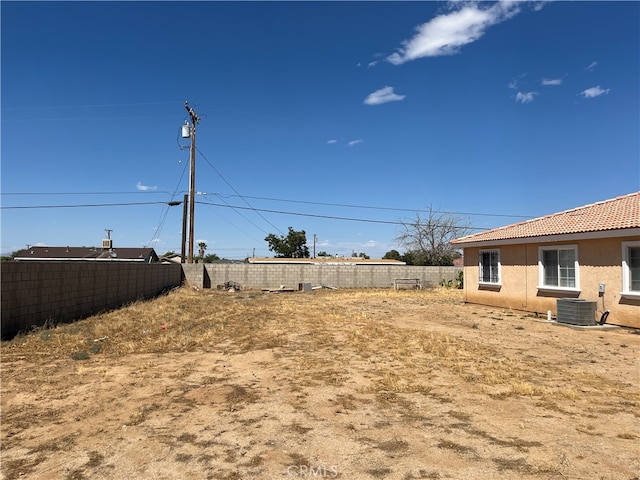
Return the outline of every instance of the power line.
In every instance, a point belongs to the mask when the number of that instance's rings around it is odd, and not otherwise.
[[[244,235],[251,239],[255,241],[256,239],[229,220],[227,218],[221,217],[224,221]],[[259,230],[266,234],[269,234],[267,232],[242,214],[240,211],[234,210],[235,214],[236,213],[253,225]],[[205,206],[211,207],[209,204]],[[219,214],[217,211],[216,213],[218,216]],[[233,208],[230,204],[229,207]],[[212,208],[213,212],[215,210]]]
[[[429,210],[406,208],[385,207],[353,204],[347,204],[324,202],[286,199],[245,195],[241,195],[236,191],[236,195],[225,195],[218,193],[207,193],[199,192],[200,195],[208,196],[212,195],[218,197],[222,202],[227,198],[238,197],[246,201],[246,199],[263,200],[287,203],[302,204],[348,208],[356,208],[373,210],[406,212],[421,213],[441,213],[474,216],[500,217],[530,219],[535,217],[533,216],[499,213],[462,212],[450,211]],[[97,195],[142,194],[148,195],[155,194],[168,194],[173,198],[180,193],[185,193],[185,191],[177,191],[173,192],[165,191],[155,190],[153,191],[125,191],[103,192],[0,192],[0,195],[28,196],[65,195]],[[235,191],[235,190],[214,167],[210,165],[223,180]]]
[[[233,205],[231,205],[223,199],[221,199],[226,205],[233,209],[239,215],[248,222],[252,224],[255,227],[263,232],[263,233],[267,234],[270,232],[267,232],[250,219],[237,210]],[[200,192],[200,195],[206,197],[208,196],[208,194]],[[253,209],[252,205],[250,209]]]
[[[405,225],[405,222],[398,221],[378,220],[315,214],[265,209],[257,209],[254,207],[232,206],[234,205],[197,201],[196,203],[205,205],[236,209],[278,214],[335,220],[394,225]],[[105,207],[116,206],[133,206],[146,205],[167,204],[167,202],[140,202],[118,203],[92,204],[58,205],[43,205],[21,206],[0,206],[0,209],[42,209],[65,208]],[[468,226],[468,230],[477,230],[482,231],[487,228]]]
[[[164,194],[175,195],[182,192],[173,193],[168,191],[156,190],[138,190],[134,191],[123,191],[101,192],[0,192],[0,195],[12,196],[39,196],[52,195],[50,196],[59,195],[117,195],[140,194],[148,195],[155,194]]]
[[[118,203],[91,204],[55,205],[41,205],[19,206],[0,206],[0,209],[42,209],[65,208],[74,208],[97,207],[124,206],[153,205],[151,204],[166,204],[167,202],[154,201],[156,202],[140,202]]]
[[[370,223],[396,225],[405,225],[405,222],[397,221],[367,219],[348,217],[333,216],[325,215],[294,212],[274,210],[264,209],[256,209],[253,207],[231,206],[227,204],[219,204],[199,201],[196,203],[207,205],[238,209],[251,210],[264,212],[278,214],[328,219],[335,220],[352,221]],[[486,230],[486,228],[472,227],[465,227],[471,230]]]
[[[284,233],[261,214],[259,210],[254,208],[226,179],[215,167],[201,151],[197,149],[198,153],[202,156],[207,163],[222,180],[250,207],[248,208],[255,212],[264,220],[281,234],[284,235]]]
[[[170,202],[163,206],[161,212],[161,220],[160,220],[157,228],[148,245],[152,245],[154,241],[158,239],[167,218],[171,204],[178,192],[178,189],[186,171],[187,162],[186,161],[178,181],[174,192],[170,198]]]
[[[293,203],[326,206],[331,206],[349,208],[355,208],[392,211],[401,211],[421,213],[441,213],[474,216],[489,216],[498,217],[521,218],[527,219],[532,218],[531,216],[504,214],[482,213],[459,212],[451,211],[428,210],[403,208],[384,207],[333,203],[312,201],[294,200],[282,199],[266,197],[244,196],[244,198],[260,200],[275,201],[286,203]],[[217,196],[222,200],[223,195],[214,193]],[[226,198],[234,197],[237,195],[227,195]]]
[[[176,119],[180,117],[173,115],[146,115],[142,116],[136,115],[130,115],[126,116],[87,116],[65,117],[54,116],[48,117],[8,118],[3,118],[3,123],[12,122],[43,121],[73,121],[104,120],[123,120],[144,119],[148,119],[171,118]]]
[[[166,101],[164,102],[148,102],[126,103],[98,104],[85,104],[49,106],[19,107],[2,108],[3,111],[34,110],[59,109],[76,108],[93,108],[116,107],[142,106],[157,105],[172,105],[182,103],[179,101]]]

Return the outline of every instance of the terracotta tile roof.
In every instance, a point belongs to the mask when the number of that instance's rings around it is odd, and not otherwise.
[[[630,194],[565,211],[474,234],[453,240],[451,244],[485,242],[546,236],[596,232],[608,231],[624,229],[640,228],[640,191]]]

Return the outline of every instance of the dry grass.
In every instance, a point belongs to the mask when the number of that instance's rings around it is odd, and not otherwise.
[[[527,396],[545,398],[577,398],[578,392],[569,380],[575,381],[575,372],[569,375],[560,368],[548,370],[542,377],[538,361],[507,358],[498,351],[485,345],[442,333],[394,327],[390,322],[381,322],[368,314],[366,306],[397,303],[399,297],[408,306],[461,304],[460,291],[443,288],[426,291],[364,290],[320,291],[310,295],[294,294],[276,295],[247,291],[233,294],[215,291],[199,291],[183,288],[151,301],[140,301],[123,308],[52,329],[33,332],[2,343],[3,357],[37,362],[44,356],[51,359],[69,357],[81,361],[97,355],[112,358],[121,358],[133,353],[185,353],[222,348],[226,353],[235,354],[266,349],[278,349],[284,356],[295,350],[297,356],[296,373],[302,385],[342,385],[345,379],[343,357],[346,352],[355,352],[359,360],[372,366],[370,392],[417,393],[428,394],[433,388],[429,377],[443,368],[458,375],[461,379],[493,397]],[[582,390],[606,391],[628,401],[638,401],[639,397],[601,376],[584,374],[580,378]],[[241,387],[231,395],[230,404],[250,394]],[[187,367],[173,374],[174,379],[188,376],[191,369]]]
[[[34,394],[45,403],[35,414],[30,406],[14,406],[2,419],[11,431],[27,431],[36,416],[39,423],[55,421],[68,400],[64,377],[46,374],[50,365],[72,364],[77,378],[98,384],[109,380],[114,364],[126,370],[127,392],[156,382],[162,392],[132,401],[135,407],[122,416],[120,428],[140,429],[170,448],[172,459],[183,468],[223,463],[214,478],[260,478],[275,462],[272,451],[276,441],[252,438],[274,417],[287,411],[286,421],[278,423],[277,437],[291,442],[281,464],[316,466],[324,464],[304,443],[318,444],[329,425],[344,425],[332,433],[357,444],[354,451],[370,451],[372,460],[360,473],[375,478],[396,478],[396,465],[385,458],[419,458],[425,437],[436,455],[455,456],[463,463],[480,462],[497,474],[564,476],[563,469],[535,456],[546,447],[525,424],[505,426],[477,418],[482,412],[475,408],[481,401],[505,412],[526,407],[543,425],[547,418],[576,419],[572,433],[591,441],[609,436],[624,445],[635,443],[640,434],[632,425],[606,435],[602,426],[602,419],[624,415],[637,421],[638,387],[569,362],[559,363],[509,347],[526,342],[534,328],[526,317],[512,312],[462,305],[461,291],[446,289],[423,290],[343,290],[288,294],[267,294],[251,291],[233,293],[183,288],[151,301],[139,302],[74,323],[22,335],[2,344],[3,361],[26,366],[39,385]],[[79,447],[83,440],[69,435],[38,442],[26,450],[29,458],[8,457],[1,470],[7,480],[36,471],[51,453]],[[246,446],[214,436],[210,426],[169,435],[162,426],[202,407],[213,411],[232,433],[242,427]],[[87,473],[109,464],[108,452],[92,446],[83,463],[67,470],[67,478],[91,478]],[[455,473],[416,463],[402,478],[456,478]],[[155,358],[180,358],[175,368],[158,373]],[[497,323],[510,343],[502,344],[490,341]],[[17,438],[3,437],[3,449],[21,448]],[[194,359],[208,353],[219,361],[203,366]],[[248,374],[237,364],[247,361],[255,361]],[[559,348],[555,358],[567,357]]]

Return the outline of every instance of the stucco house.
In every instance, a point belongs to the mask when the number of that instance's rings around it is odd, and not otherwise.
[[[557,298],[583,299],[597,304],[596,320],[602,319],[602,312],[609,310],[606,323],[640,328],[640,191],[630,194],[542,217],[455,239],[450,243],[464,250],[464,297],[466,302],[546,314],[549,310],[556,316]]]

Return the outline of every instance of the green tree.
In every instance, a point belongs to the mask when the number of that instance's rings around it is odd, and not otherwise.
[[[385,253],[382,259],[388,259],[392,260],[403,261],[401,255],[397,250],[393,249]]]
[[[325,251],[321,251],[317,253],[317,257],[329,257],[332,256]]]
[[[277,236],[274,234],[270,234],[265,237],[265,241],[269,244],[269,250],[274,252],[276,258],[310,258],[309,250],[306,244],[306,233],[304,230],[300,231],[295,231],[292,227],[288,227],[288,234],[285,236]]]
[[[220,258],[217,254],[213,253],[214,254],[209,254],[203,257],[203,262],[206,263],[212,263],[212,262],[220,260]]]
[[[9,261],[14,260],[16,256],[25,254],[28,250],[29,249],[18,249],[20,250],[13,251],[10,255],[6,256],[2,256],[1,259],[3,261]]]
[[[425,253],[419,250],[409,250],[402,255],[401,260],[405,262],[408,265],[422,266],[429,265],[434,265],[430,263]]]

